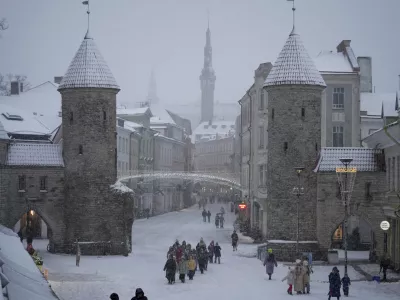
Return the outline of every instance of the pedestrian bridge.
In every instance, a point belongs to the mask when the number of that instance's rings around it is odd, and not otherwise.
[[[185,180],[189,180],[195,182],[207,182],[226,185],[241,190],[240,179],[240,174],[236,173],[222,172],[209,172],[195,171],[191,172],[187,171],[143,171],[131,170],[133,171],[122,172],[118,172],[118,178],[117,182],[125,182],[131,179],[139,180],[143,182],[155,180],[176,179]]]

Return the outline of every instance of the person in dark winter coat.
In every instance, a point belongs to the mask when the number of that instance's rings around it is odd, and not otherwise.
[[[175,275],[177,268],[177,264],[175,260],[171,254],[165,265],[163,270],[166,272],[166,277],[168,281],[168,284],[171,284],[175,282]]]
[[[178,262],[178,265],[181,260],[183,255],[183,248],[184,247],[180,246],[176,249],[175,255],[177,264]]]
[[[268,274],[269,278],[270,281],[271,279],[271,277],[274,271],[274,266],[277,267],[277,262],[273,253],[272,254],[272,249],[268,249],[268,254],[265,259],[263,264],[266,268],[266,273]]]
[[[224,228],[224,218],[223,214],[221,214],[219,219],[220,227],[220,228]]]
[[[210,223],[211,213],[209,209],[207,213],[208,223]]]
[[[332,299],[331,298],[331,297],[335,297],[339,300],[341,295],[340,291],[341,285],[341,281],[339,271],[337,267],[334,267],[332,271],[329,275],[329,296],[328,300]]]
[[[202,212],[203,222],[206,222],[207,213],[205,209],[204,208]]]
[[[210,263],[213,263],[214,249],[214,241],[211,241],[210,245],[208,246],[209,260]]]
[[[215,261],[213,262],[217,263],[218,260],[218,264],[220,264],[221,252],[222,249],[221,248],[218,243],[219,242],[217,242],[214,247]]]
[[[343,290],[344,296],[348,297],[349,293],[349,287],[351,284],[350,278],[349,278],[347,274],[345,274],[341,281]]]
[[[206,269],[207,259],[207,255],[204,250],[203,248],[200,248],[199,257],[198,255],[198,260],[199,268],[202,275]]]
[[[131,298],[131,300],[148,300],[148,299],[144,294],[143,290],[141,288],[137,288],[135,293],[135,297]]]
[[[386,254],[381,258],[380,263],[380,272],[383,272],[383,276],[382,281],[386,281],[387,280],[386,275],[387,277],[387,269],[389,268],[390,264],[390,259],[388,255]]]
[[[113,300],[119,300],[119,298],[118,294],[114,293],[113,292],[110,296],[110,299]]]
[[[220,219],[219,214],[216,214],[215,219],[215,224],[216,228],[219,228]]]
[[[231,236],[232,242],[233,251],[237,251],[238,236],[236,232],[236,230],[234,230]]]

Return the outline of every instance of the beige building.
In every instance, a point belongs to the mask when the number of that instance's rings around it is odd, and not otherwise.
[[[215,137],[207,139],[203,139],[195,144],[194,157],[195,170],[202,172],[219,173],[217,172],[229,173],[233,172],[233,159],[232,161],[234,150],[234,136],[222,137],[216,135]]]

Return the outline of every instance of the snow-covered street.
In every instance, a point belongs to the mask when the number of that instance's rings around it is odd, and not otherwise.
[[[235,218],[233,214],[227,212],[225,229],[216,229],[213,222],[205,224],[202,222],[201,213],[197,208],[190,208],[179,212],[174,212],[148,219],[135,221],[133,227],[133,253],[128,257],[81,257],[80,267],[75,267],[75,257],[66,255],[53,255],[45,251],[46,241],[35,240],[35,244],[43,257],[45,266],[49,271],[49,280],[53,288],[62,300],[99,299],[107,299],[112,292],[118,293],[121,299],[131,299],[134,295],[135,289],[141,287],[150,300],[189,299],[195,300],[210,297],[221,299],[283,299],[297,296],[290,296],[286,293],[287,285],[280,280],[286,275],[287,268],[280,263],[275,270],[272,281],[266,280],[265,270],[260,261],[252,257],[257,245],[249,244],[239,244],[239,252],[232,252],[230,245],[230,235],[232,231],[232,224]],[[222,246],[222,260],[220,265],[211,264],[203,276],[197,271],[193,281],[187,281],[183,284],[179,282],[173,285],[168,285],[163,270],[168,248],[177,239],[181,242],[185,240],[195,246],[202,236],[207,244],[213,239]],[[400,283],[379,284],[363,281],[353,282],[350,288],[350,297],[366,300],[373,300],[397,299],[400,292]],[[328,284],[326,282],[331,267],[317,266],[311,280],[311,294],[303,297],[309,299],[327,299]],[[219,209],[221,205],[214,204],[208,206],[214,216]],[[354,270],[350,268],[349,275],[358,276]],[[339,270],[343,273],[343,266],[339,266]]]

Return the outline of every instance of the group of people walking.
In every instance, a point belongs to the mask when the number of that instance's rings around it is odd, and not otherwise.
[[[224,217],[225,211],[224,207],[221,207],[220,212],[216,214],[215,219],[215,224],[216,228],[224,228],[224,224],[225,220]],[[204,207],[202,212],[203,222],[207,222],[207,219],[209,224],[211,219],[211,214],[210,210],[206,211],[206,210]]]
[[[313,272],[312,268],[307,258],[303,259],[304,260],[297,259],[294,266],[289,266],[287,275],[282,280],[282,282],[286,280],[288,286],[287,293],[293,296],[293,293],[300,294],[310,294],[310,277]],[[343,292],[346,297],[349,295],[349,287],[351,283],[350,279],[346,273],[342,279],[340,276],[338,268],[334,267],[328,277],[329,281],[329,285],[328,300],[332,297],[336,297],[339,300],[341,296],[341,287],[343,288]],[[266,267],[266,272],[270,281],[274,272],[274,268],[278,266],[275,256],[272,249],[268,249],[264,262],[264,266]]]
[[[197,270],[200,270],[201,274],[204,274],[204,271],[207,271],[208,265],[210,263],[216,263],[220,264],[221,258],[221,247],[213,241],[207,246],[202,237],[194,249],[190,244],[183,241],[181,245],[178,240],[169,249],[167,256],[167,260],[164,267],[168,284],[174,284],[176,274],[179,274],[179,280],[184,284],[186,276],[192,281]]]

